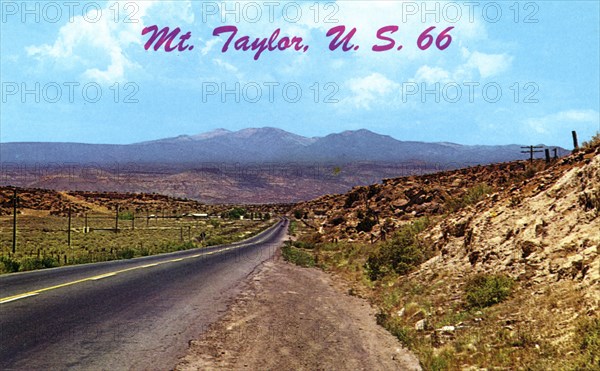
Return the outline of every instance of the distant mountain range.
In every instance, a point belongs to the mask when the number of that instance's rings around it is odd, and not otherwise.
[[[193,136],[183,135],[177,137],[124,145],[70,143],[26,142],[0,143],[0,162],[25,164],[72,163],[97,163],[176,164],[183,165],[207,162],[248,163],[286,163],[290,162],[303,163],[326,162],[344,163],[361,162],[416,162],[450,164],[454,167],[508,161],[527,158],[521,151],[521,145],[475,146],[441,142],[435,143],[397,140],[387,135],[381,135],[364,129],[332,134],[322,137],[306,138],[274,127],[244,129],[236,132],[221,129]],[[559,155],[569,154],[567,150],[559,148]]]

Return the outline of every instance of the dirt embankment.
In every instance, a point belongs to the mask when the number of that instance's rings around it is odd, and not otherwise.
[[[197,340],[190,342],[189,354],[177,365],[176,370],[259,370],[409,370],[420,369],[418,360],[410,353],[390,334],[375,323],[374,310],[364,300],[348,295],[345,287],[320,270],[303,268],[284,262],[279,256],[273,260],[265,263],[251,279],[224,317]]]

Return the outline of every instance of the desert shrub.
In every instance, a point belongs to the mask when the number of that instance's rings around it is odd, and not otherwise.
[[[514,282],[512,278],[504,275],[495,275],[477,274],[468,280],[465,287],[465,297],[469,307],[476,308],[481,308],[490,306],[501,302],[508,298],[511,292]]]
[[[21,259],[19,270],[22,271],[28,271],[38,269],[50,268],[59,266],[59,262],[55,258],[51,257],[45,257],[41,258],[33,257],[28,257]]]
[[[314,249],[316,244],[310,241],[298,240],[293,243],[293,246],[298,248],[305,249]]]
[[[364,217],[358,224],[356,228],[358,232],[370,232],[377,223],[377,221],[372,217]]]
[[[189,241],[183,243],[177,248],[180,250],[187,250],[192,249],[197,247],[193,242]]]
[[[9,257],[5,257],[3,256],[1,257],[0,258],[0,273],[10,273],[19,271],[19,269],[20,265],[18,261],[14,260]]]
[[[240,219],[241,217],[246,215],[247,213],[246,209],[237,207],[233,208],[223,214],[222,217],[232,219]]]
[[[116,255],[118,259],[131,259],[135,256],[135,252],[134,250],[129,248],[127,248],[117,251]]]
[[[227,240],[224,236],[212,236],[206,240],[206,244],[207,246],[211,246],[222,245],[227,243],[231,241]]]
[[[309,253],[298,248],[294,247],[289,244],[285,244],[282,247],[282,255],[285,260],[294,264],[304,267],[315,267],[315,262],[314,257]]]
[[[411,329],[405,326],[397,317],[391,316],[384,312],[379,312],[376,316],[376,320],[377,324],[383,327],[398,339],[404,346],[408,347],[412,345],[414,340],[414,335]]]
[[[90,256],[77,256],[79,257],[75,257],[70,260],[70,264],[83,264],[92,263],[93,261],[92,257]]]
[[[469,189],[463,197],[464,201],[466,205],[473,205],[482,200],[485,195],[492,193],[494,189],[488,185],[484,183],[480,183]]]
[[[185,242],[167,242],[163,244],[162,245],[160,250],[163,252],[170,252],[187,250],[192,249],[198,247],[191,241],[187,241]],[[140,250],[140,255],[145,256],[143,255],[144,251]]]
[[[596,370],[600,369],[600,317],[593,317],[580,320],[575,331],[575,339],[578,345],[579,356],[573,369],[582,370]]]
[[[468,189],[465,194],[461,197],[457,198],[451,198],[446,201],[446,209],[451,212],[455,212],[467,206],[476,204],[484,198],[488,194],[492,193],[494,189],[488,185],[484,183],[480,183]]]
[[[299,220],[303,218],[304,212],[302,210],[298,209],[294,210],[294,218]]]
[[[337,226],[345,222],[345,219],[343,215],[342,215],[334,217],[331,221],[331,223],[333,226]]]
[[[296,221],[290,221],[288,228],[288,234],[292,235],[296,235],[295,234],[297,228],[297,224]]]
[[[585,148],[589,148],[593,147],[598,146],[600,145],[600,132],[597,132],[589,141],[583,142],[582,146]]]
[[[368,187],[367,198],[370,199],[372,198],[379,193],[380,189],[379,185],[375,184],[376,185],[371,185]]]
[[[600,213],[600,188],[590,191],[584,191],[579,195],[578,200],[580,204],[586,211],[590,210],[594,210],[598,213]]]
[[[134,219],[134,215],[133,213],[129,211],[124,211],[126,212],[120,212],[118,215],[118,219],[121,220],[132,220]]]
[[[523,178],[529,179],[533,178],[537,173],[545,169],[547,167],[546,166],[545,162],[538,161],[531,164],[527,165],[523,174]]]
[[[344,208],[351,208],[354,203],[360,199],[360,194],[357,192],[352,192],[347,195],[344,205]]]
[[[455,365],[453,365],[456,357],[455,356],[454,351],[448,348],[442,348],[441,351],[435,352],[431,349],[426,349],[419,352],[420,363],[423,370],[434,371],[443,371],[457,369]]]
[[[390,241],[383,243],[378,250],[370,254],[365,265],[366,270],[371,280],[376,280],[392,272],[399,274],[406,274],[419,264],[423,262],[426,257],[425,246],[417,235],[428,227],[430,219],[424,218],[410,224],[403,226]]]

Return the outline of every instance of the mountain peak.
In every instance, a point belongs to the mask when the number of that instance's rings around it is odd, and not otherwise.
[[[373,137],[387,137],[387,135],[384,135],[376,133],[367,129],[358,129],[354,130],[346,130],[342,132],[338,133],[333,133],[329,135],[333,135],[341,136],[345,137],[358,136],[366,137],[364,136]]]
[[[212,138],[232,133],[231,131],[223,128],[219,128],[212,131],[207,132],[195,135],[191,137],[195,140],[200,140]]]

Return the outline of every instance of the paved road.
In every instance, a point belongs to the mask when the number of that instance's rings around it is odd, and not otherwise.
[[[238,293],[239,283],[261,263],[271,257],[287,231],[288,220],[283,220],[267,231],[241,243],[199,250],[193,250],[136,259],[68,267],[0,276],[0,369],[171,369],[186,351],[189,340],[198,336],[225,311],[228,301]]]

